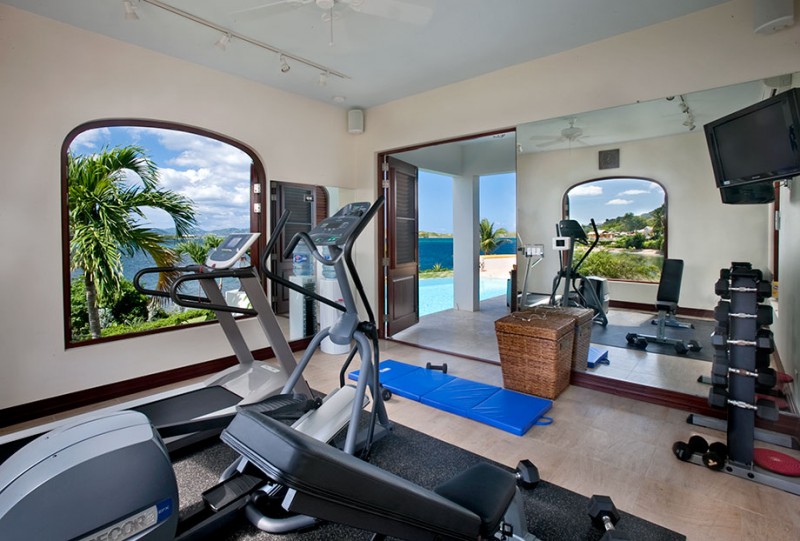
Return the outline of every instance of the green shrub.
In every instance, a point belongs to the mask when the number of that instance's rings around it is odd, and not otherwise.
[[[168,317],[151,321],[146,321],[128,325],[122,324],[116,324],[102,330],[102,336],[114,336],[131,333],[143,332],[164,327],[207,321],[216,319],[213,311],[196,309],[183,312],[170,314]]]
[[[659,256],[613,252],[602,250],[597,250],[592,252],[582,265],[580,271],[585,276],[591,275],[614,279],[658,282],[659,281],[663,257]],[[576,251],[575,260],[583,256]]]

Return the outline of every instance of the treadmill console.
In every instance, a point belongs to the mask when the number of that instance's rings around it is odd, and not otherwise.
[[[218,247],[211,252],[206,259],[205,266],[214,269],[227,269],[233,266],[243,256],[250,247],[259,237],[260,233],[257,232],[253,233],[233,233],[225,237]]]
[[[366,215],[371,205],[367,202],[358,202],[349,204],[343,207],[334,215],[323,220],[308,232],[309,236],[317,246],[335,246],[343,248],[346,243]]]

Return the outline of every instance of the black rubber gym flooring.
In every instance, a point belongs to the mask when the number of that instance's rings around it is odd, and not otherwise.
[[[608,315],[609,323],[605,328],[597,324],[593,324],[591,342],[604,345],[624,348],[629,347],[626,338],[627,333],[635,333],[651,335],[657,335],[657,326],[650,323],[656,315],[638,312],[610,310]],[[689,340],[696,340],[703,348],[698,352],[690,352],[680,356],[672,345],[653,343],[648,344],[646,351],[659,354],[683,357],[712,362],[713,358],[713,348],[711,344],[711,335],[714,329],[714,321],[694,319],[685,319],[678,317],[679,321],[694,323],[694,329],[682,329],[666,327],[666,337],[680,339],[688,343]]]
[[[477,455],[400,425],[396,425],[393,433],[375,444],[370,462],[427,488],[431,488],[460,473],[477,462],[485,460]],[[533,534],[545,541],[572,541],[599,540],[603,534],[593,527],[587,514],[588,498],[542,480],[533,490],[523,490],[528,527]],[[221,442],[196,451],[176,461],[175,466],[180,492],[182,511],[199,503],[201,492],[215,484],[220,473],[237,456]],[[239,526],[219,533],[214,539],[230,541],[251,540],[322,541],[367,540],[371,537],[370,533],[331,523],[324,523],[312,530],[298,533],[275,535],[266,534],[253,527],[243,518]],[[684,536],[621,511],[621,518],[616,528],[639,541],[684,540]],[[547,471],[541,471],[541,477],[547,479]]]

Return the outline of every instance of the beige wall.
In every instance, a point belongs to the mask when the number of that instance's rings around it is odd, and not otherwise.
[[[229,354],[227,345],[217,328],[182,331],[65,351],[62,337],[59,151],[64,137],[74,126],[93,119],[113,117],[141,117],[183,122],[226,134],[251,146],[263,160],[270,179],[354,187],[356,200],[372,200],[376,195],[376,156],[379,151],[501,128],[536,120],[709,88],[781,73],[800,71],[800,25],[769,37],[752,33],[751,0],[737,0],[690,16],[367,110],[367,133],[356,137],[347,135],[343,111],[118,42],[0,5],[0,221],[3,253],[24,253],[20,263],[0,265],[4,311],[0,318],[0,408],[153,373]],[[374,229],[369,229],[355,251],[369,292],[377,294]],[[797,264],[799,250],[786,246],[786,260]],[[671,218],[682,212],[680,200],[672,198]],[[780,315],[788,322],[797,308],[791,304]]]
[[[63,335],[61,262],[60,149],[66,135],[76,126],[90,120],[115,117],[148,118],[180,122],[227,135],[252,147],[264,163],[268,179],[345,186],[353,183],[352,137],[346,133],[346,115],[342,110],[201,67],[0,5],[0,161],[2,168],[0,187],[0,223],[3,253],[20,255],[18,260],[0,266],[3,306],[0,318],[0,408],[97,386],[231,354],[219,328],[187,330],[124,341],[65,350]],[[245,329],[254,348],[267,345],[252,321]]]
[[[549,248],[555,225],[561,218],[560,202],[563,195],[572,185],[585,180],[613,175],[649,178],[658,181],[666,190],[668,201],[668,257],[683,259],[685,263],[680,302],[682,307],[712,310],[717,301],[713,286],[719,275],[720,268],[729,266],[731,261],[749,261],[759,268],[766,268],[768,264],[767,253],[768,207],[764,205],[721,205],[719,192],[715,185],[705,138],[702,132],[696,132],[613,145],[620,150],[620,167],[609,171],[598,169],[597,152],[603,147],[582,147],[564,151],[522,154],[518,156],[517,177],[517,201],[530,203],[518,205],[518,228],[526,242],[546,244],[545,259],[531,275],[532,290],[549,293],[553,278],[558,268],[558,260]],[[627,282],[609,282],[609,291],[613,300],[654,304],[656,296],[657,284],[644,285]],[[735,243],[731,240],[735,224]],[[524,261],[520,259],[519,268],[524,268]]]

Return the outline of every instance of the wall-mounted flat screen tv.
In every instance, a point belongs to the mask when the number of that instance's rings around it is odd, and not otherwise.
[[[800,149],[797,142],[800,137],[800,89],[794,88],[761,101],[755,104],[705,125],[705,132],[717,186],[723,188],[746,184],[784,179],[800,175]]]
[[[773,182],[768,181],[753,183],[741,185],[735,185],[719,189],[723,204],[761,204],[770,203],[775,200],[775,188]]]

